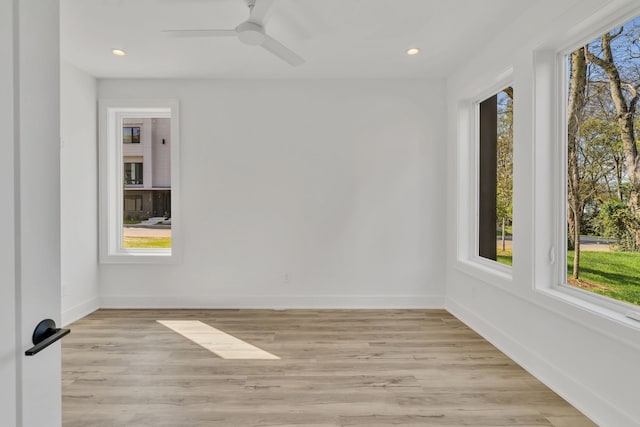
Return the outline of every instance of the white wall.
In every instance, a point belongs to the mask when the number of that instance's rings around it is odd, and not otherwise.
[[[579,30],[602,24],[602,18],[581,26],[596,10],[604,16],[633,3],[629,1],[584,0],[579,2],[545,1],[537,3],[520,19],[496,33],[496,38],[487,48],[478,52],[465,68],[453,74],[447,83],[449,160],[448,189],[448,231],[454,237],[460,228],[456,218],[468,215],[468,211],[458,211],[457,184],[464,170],[458,170],[458,158],[469,153],[463,146],[457,148],[459,108],[484,89],[497,82],[499,76],[512,66],[515,92],[514,113],[515,123],[514,146],[514,266],[511,280],[488,274],[480,269],[466,266],[457,261],[455,239],[451,240],[447,250],[447,308],[599,424],[605,426],[627,427],[640,425],[640,409],[637,386],[640,382],[640,329],[618,323],[605,317],[534,290],[534,284],[537,243],[547,231],[539,217],[534,215],[538,206],[534,203],[535,185],[551,173],[551,168],[535,178],[532,160],[535,155],[533,124],[534,93],[534,50],[555,39],[572,37]],[[567,9],[573,3],[580,7]],[[549,254],[547,245],[542,254]],[[599,9],[608,6],[607,12]]]
[[[62,294],[62,324],[68,324],[90,313],[99,307],[98,291],[97,192],[97,91],[95,78],[64,60],[61,63],[61,139],[62,143],[60,160],[61,172],[60,184],[61,224],[61,272]]]
[[[102,265],[100,269],[101,296],[104,307],[441,307],[444,301],[443,234],[445,217],[440,201],[444,199],[443,86],[441,82],[328,80],[324,81],[188,80],[101,80],[98,85],[99,98],[178,98],[181,110],[181,191],[184,252],[178,265]]]
[[[153,176],[153,187],[171,187],[171,149],[170,126],[171,120],[166,118],[157,118],[152,120],[152,146]]]
[[[60,325],[61,304],[60,285],[60,130],[60,86],[59,17],[58,2],[26,0],[12,2],[15,9],[13,19],[15,56],[2,58],[3,64],[10,64],[18,74],[14,84],[14,138],[17,155],[14,159],[15,199],[7,203],[8,210],[15,203],[15,271],[16,295],[15,304],[18,334],[17,341],[17,425],[23,427],[47,426],[58,427],[61,423],[61,343],[55,343],[33,357],[25,357],[23,352],[31,347],[34,328],[42,319],[53,319]],[[2,424],[6,425],[3,413]]]
[[[9,59],[0,62],[0,91],[3,95],[0,99],[0,129],[3,129],[3,136],[0,140],[0,198],[3,202],[3,207],[0,211],[0,223],[4,225],[6,231],[0,245],[0,323],[0,340],[1,344],[0,349],[0,413],[4,422],[10,427],[16,424],[18,408],[17,367],[18,344],[16,338],[16,331],[19,327],[16,317],[16,260],[15,229],[16,225],[15,212],[14,152],[14,48],[14,35],[13,2],[0,2],[0,57]]]

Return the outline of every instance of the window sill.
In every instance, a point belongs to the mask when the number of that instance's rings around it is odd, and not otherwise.
[[[512,281],[512,271],[511,267],[489,260],[482,259],[478,257],[479,258],[463,259],[458,259],[455,265],[456,269],[462,272],[480,280],[486,283],[508,291],[512,291],[511,287]]]
[[[534,292],[541,298],[535,298],[536,304],[579,325],[626,346],[632,347],[640,351],[640,322],[633,320],[617,309],[612,309],[604,306],[602,301],[595,295],[589,295],[589,292],[578,289],[574,289],[568,285],[560,285],[549,288],[539,288]]]
[[[573,306],[624,326],[640,332],[640,322],[627,316],[631,313],[640,313],[640,307],[631,306],[624,303],[613,300],[609,301],[609,297],[604,297],[567,285],[559,285],[551,288],[538,289],[538,291],[552,298]]]
[[[536,288],[532,295],[524,291],[522,287],[514,287],[511,275],[471,260],[459,260],[454,265],[455,269],[499,290],[556,314],[584,327],[623,344],[640,350],[640,322],[627,317],[627,313],[633,311],[635,307],[628,308],[626,303],[617,303],[624,308],[613,309],[604,306],[601,300],[607,298],[592,295],[588,292],[565,285],[548,288]],[[635,311],[640,312],[640,308]]]
[[[171,249],[134,249],[130,250],[126,250],[101,257],[100,264],[173,264],[177,263],[177,258]]]

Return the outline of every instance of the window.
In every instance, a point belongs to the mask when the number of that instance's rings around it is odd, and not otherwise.
[[[637,105],[640,95],[640,17],[636,17],[599,35],[566,56],[566,89],[565,97],[566,119],[566,197],[565,201],[566,229],[566,284],[632,305],[640,305],[640,116]]]
[[[135,143],[140,143],[140,127],[123,127],[123,142],[124,144]]]
[[[513,88],[508,87],[494,95],[484,100],[479,103],[478,138],[479,147],[478,212],[478,253],[480,257],[508,265],[512,265],[512,233],[513,217],[512,213],[513,175]]]
[[[506,290],[513,289],[512,255],[513,199],[513,146],[514,88],[512,83],[513,67],[508,67],[495,76],[480,76],[478,80],[469,85],[468,90],[484,86],[484,90],[477,92],[458,104],[456,162],[459,173],[456,180],[457,205],[458,217],[456,223],[456,268]]]
[[[124,162],[124,185],[143,185],[143,163],[128,163]]]
[[[178,107],[176,101],[154,101],[100,100],[100,149],[99,154],[100,174],[100,256],[102,263],[149,263],[172,262],[176,260],[176,250],[179,246],[178,182],[178,126],[177,119]]]
[[[125,196],[124,203],[125,219],[127,216],[127,214],[136,213],[141,213],[143,209],[142,206],[142,196],[138,195],[139,196]],[[134,220],[131,216],[129,220]]]

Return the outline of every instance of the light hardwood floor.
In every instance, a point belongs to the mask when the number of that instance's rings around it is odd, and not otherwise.
[[[63,340],[63,427],[120,426],[314,426],[539,426],[578,427],[595,425],[565,401],[448,313],[441,310],[100,310],[70,326],[73,332]],[[278,356],[281,360],[225,360],[155,321],[180,319],[201,321]]]

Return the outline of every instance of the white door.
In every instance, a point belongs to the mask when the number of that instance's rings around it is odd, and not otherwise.
[[[0,393],[0,425],[5,426],[34,427],[58,427],[61,423],[61,359],[60,344],[56,343],[34,356],[25,356],[25,351],[32,346],[31,338],[34,329],[40,320],[47,318],[60,322],[59,118],[59,24],[58,2],[49,0],[2,0],[0,4],[0,212]]]

